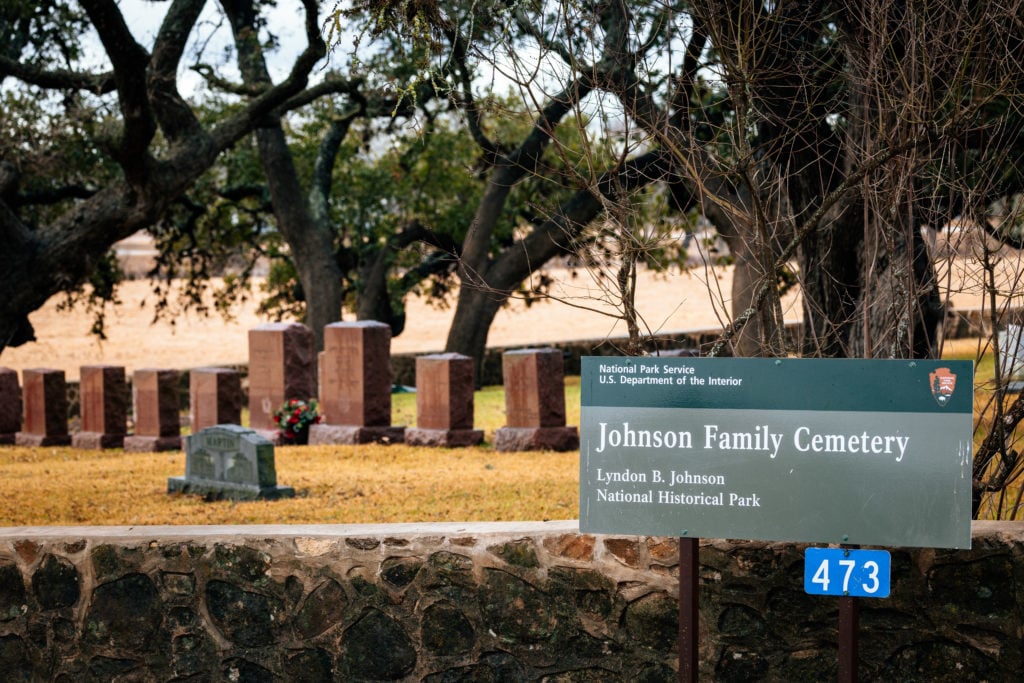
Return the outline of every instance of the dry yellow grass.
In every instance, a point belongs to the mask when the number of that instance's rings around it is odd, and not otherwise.
[[[383,523],[433,521],[499,521],[573,519],[578,515],[579,453],[499,453],[487,446],[462,449],[428,449],[403,446],[362,445],[358,446],[288,446],[275,449],[278,483],[295,488],[296,498],[273,501],[235,502],[206,502],[196,496],[167,494],[167,478],[185,474],[185,456],[180,452],[158,454],[79,450],[71,448],[0,447],[0,481],[4,481],[4,495],[0,497],[0,526],[207,524]],[[489,387],[475,394],[475,424],[490,435],[504,423],[503,388]],[[393,395],[394,424],[415,424],[415,394]],[[567,423],[579,424],[579,377],[567,378]]]
[[[55,448],[0,448],[0,477],[5,483],[0,503],[0,523],[5,526],[78,525],[362,523],[435,521],[502,521],[576,518],[578,507],[578,453],[498,453],[487,447],[445,450],[392,446],[283,446],[276,450],[278,482],[296,488],[297,497],[275,501],[236,502],[205,502],[197,496],[167,494],[167,478],[184,474],[183,453],[147,454]]]

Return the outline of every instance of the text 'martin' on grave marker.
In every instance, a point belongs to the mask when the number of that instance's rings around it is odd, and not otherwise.
[[[274,447],[270,441],[250,429],[235,425],[217,425],[185,437],[186,472],[184,477],[168,478],[168,493],[181,493],[200,494],[211,500],[224,499],[246,500],[291,497],[295,495],[293,487],[278,486],[276,478]]]
[[[788,359],[606,358],[582,358],[580,510],[580,532],[700,537],[918,547],[970,548],[971,540],[973,365],[970,361]]]

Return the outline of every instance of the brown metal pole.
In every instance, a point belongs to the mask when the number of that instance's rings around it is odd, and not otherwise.
[[[678,609],[679,631],[679,683],[695,683],[698,679],[699,664],[698,657],[699,585],[699,539],[679,537],[679,605]]]
[[[857,682],[859,639],[859,603],[857,598],[845,596],[839,598],[838,671],[840,683],[853,683]],[[847,550],[860,548],[858,544],[841,544],[840,547]]]
[[[839,682],[844,683],[855,683],[857,679],[859,638],[859,603],[856,597],[839,597]]]

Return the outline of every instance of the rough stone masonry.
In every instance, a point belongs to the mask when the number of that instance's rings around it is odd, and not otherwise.
[[[524,523],[197,527],[0,528],[0,668],[6,680],[269,680],[528,681],[676,681],[678,544],[675,538],[580,535],[575,522]],[[972,551],[893,550],[893,598],[861,602],[861,675],[864,680],[1014,680],[1024,666],[1020,628],[1024,606],[1024,534],[1019,523],[976,523]],[[707,541],[700,548],[701,679],[719,681],[836,679],[837,600],[807,595],[802,590],[802,545]]]

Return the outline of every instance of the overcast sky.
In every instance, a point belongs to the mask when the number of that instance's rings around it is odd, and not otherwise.
[[[189,39],[189,46],[183,58],[179,74],[179,90],[186,95],[195,92],[201,85],[201,78],[189,68],[194,63],[196,50],[202,50],[201,61],[215,66],[222,75],[237,78],[237,70],[227,51],[232,45],[230,30],[222,18],[219,4],[214,0],[207,0],[200,18]],[[275,53],[267,57],[272,78],[276,81],[286,76],[295,58],[305,46],[304,12],[298,0],[278,0],[277,6],[268,8],[269,26],[280,42],[281,48]],[[150,0],[118,0],[127,24],[138,42],[148,50],[152,48],[155,36],[171,2],[154,2]],[[97,47],[97,60],[103,59],[97,38],[91,35],[90,39]]]

